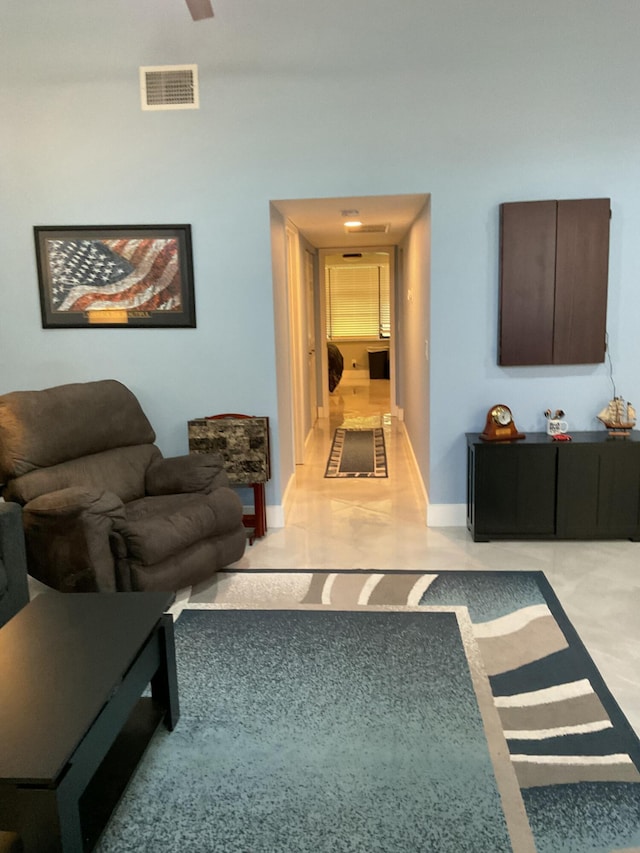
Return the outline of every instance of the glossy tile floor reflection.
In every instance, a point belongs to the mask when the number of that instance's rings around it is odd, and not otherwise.
[[[473,543],[466,528],[427,528],[425,507],[400,424],[389,415],[389,380],[349,381],[345,376],[332,396],[330,418],[318,422],[309,443],[304,465],[298,467],[291,510],[284,529],[271,530],[251,547],[234,567],[290,569],[302,568],[459,569],[543,570],[619,704],[638,733],[640,728],[640,544],[627,541],[583,542],[509,542]],[[324,479],[324,472],[334,430],[339,426],[380,426],[384,427],[389,471],[389,479]],[[193,589],[191,599],[205,603],[216,581]]]

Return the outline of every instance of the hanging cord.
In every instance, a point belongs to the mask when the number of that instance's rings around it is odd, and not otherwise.
[[[613,372],[613,365],[611,357],[608,332],[605,332],[605,343],[607,355],[609,366],[609,371],[610,379],[613,391],[613,399],[615,399],[617,395],[616,392],[616,387]]]

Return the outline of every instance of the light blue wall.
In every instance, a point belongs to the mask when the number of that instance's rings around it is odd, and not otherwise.
[[[216,19],[192,24],[182,0],[36,0],[4,4],[0,21],[0,391],[110,376],[126,381],[142,399],[165,453],[184,452],[188,418],[230,410],[269,415],[277,427],[269,199],[431,192],[431,421],[429,497],[439,505],[464,502],[464,432],[481,429],[488,406],[501,400],[512,407],[521,430],[541,429],[544,408],[563,407],[574,430],[595,427],[593,415],[610,395],[607,366],[507,369],[496,366],[498,205],[507,200],[611,196],[613,208],[608,326],[619,391],[640,402],[638,311],[640,268],[640,110],[638,103],[640,7],[631,0],[547,0],[527,5],[509,0],[400,0],[326,0],[214,1]],[[32,231],[34,224],[146,223],[190,222],[193,228],[198,328],[194,330],[41,330]],[[142,113],[138,102],[138,65],[198,62],[202,106],[198,112]],[[282,486],[277,478],[268,486],[276,503]]]

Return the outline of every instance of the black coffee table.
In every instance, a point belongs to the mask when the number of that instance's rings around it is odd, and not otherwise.
[[[0,630],[0,830],[13,830],[21,836],[25,853],[85,853],[92,850],[155,730],[161,721],[172,731],[179,715],[172,616],[164,613],[173,601],[173,593],[64,594],[46,593],[37,597]],[[141,697],[150,682],[152,695]]]

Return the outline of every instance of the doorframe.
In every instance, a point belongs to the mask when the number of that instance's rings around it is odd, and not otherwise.
[[[313,250],[308,246],[302,246],[301,251],[302,283],[304,288],[305,302],[305,332],[307,352],[306,373],[308,386],[307,391],[307,409],[310,420],[310,431],[314,428],[318,415],[319,406],[318,395],[319,382],[317,357],[318,351],[318,328],[319,328],[316,303],[317,285],[317,250]]]
[[[292,347],[289,284],[287,277],[287,242],[284,225],[289,221],[315,253],[319,252],[321,240],[317,240],[305,230],[311,227],[315,211],[309,214],[310,206],[318,205],[318,217],[322,222],[328,204],[338,209],[365,206],[372,198],[375,204],[389,205],[389,213],[375,214],[375,221],[391,220],[390,231],[397,234],[388,242],[399,253],[407,240],[417,239],[416,258],[425,266],[406,265],[405,273],[417,276],[414,287],[426,287],[427,327],[429,323],[431,220],[431,193],[421,193],[411,197],[419,202],[405,231],[400,234],[394,224],[394,204],[402,195],[351,197],[282,199],[269,201],[274,317],[277,417],[277,433],[274,437],[274,487],[281,501],[282,519],[286,518],[295,485],[296,467],[294,439],[294,405],[292,375]],[[405,395],[406,371],[412,366],[406,352],[405,333],[409,326],[406,314],[405,297],[410,301],[400,277],[403,270],[393,271],[398,274],[394,291],[395,305],[393,324],[396,340],[390,358],[394,359],[392,378],[395,388],[394,409],[399,420],[406,420],[406,410],[402,408]],[[426,376],[426,416],[427,452],[424,479],[426,489],[428,484],[429,380]],[[340,224],[335,226],[336,242],[330,245],[342,244]],[[322,362],[326,346],[323,339],[318,364]],[[318,384],[324,385],[324,377],[318,372]],[[320,323],[320,313],[318,309],[315,323]],[[426,431],[423,424],[421,434]]]
[[[306,437],[305,432],[305,378],[303,374],[307,358],[307,348],[304,344],[305,330],[306,323],[303,318],[303,295],[301,290],[299,229],[287,218],[285,225],[286,267],[291,349],[290,356],[291,385],[292,391],[294,461],[296,465],[303,464]]]
[[[325,266],[327,256],[352,252],[361,252],[366,253],[385,252],[389,253],[390,316],[391,337],[389,341],[390,411],[391,416],[398,416],[398,407],[396,399],[396,348],[398,331],[396,327],[396,269],[397,245],[382,245],[380,246],[324,248],[318,250],[318,317],[316,321],[316,353],[320,348],[321,354],[321,371],[322,377],[320,416],[328,417],[330,402],[330,394],[326,377],[328,377],[328,359],[325,322],[326,310]]]

